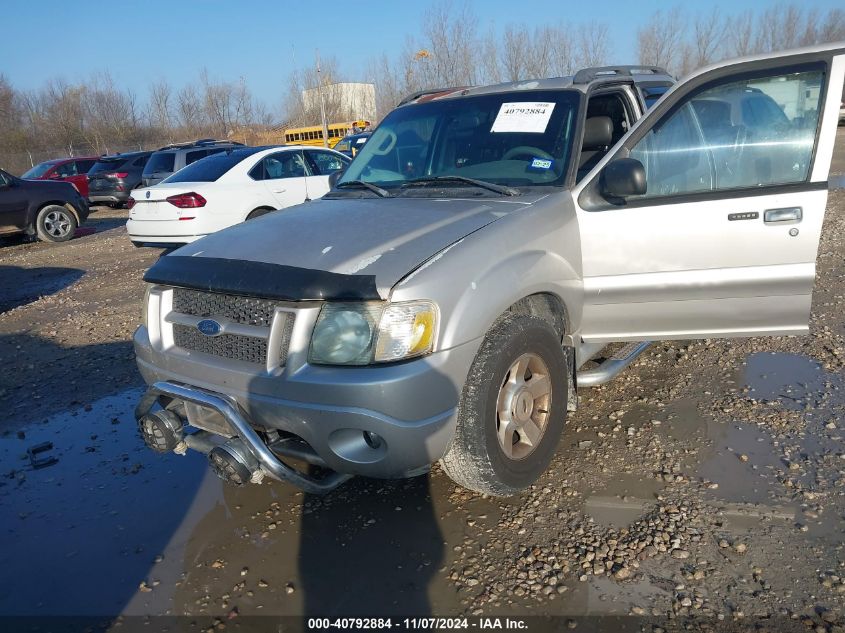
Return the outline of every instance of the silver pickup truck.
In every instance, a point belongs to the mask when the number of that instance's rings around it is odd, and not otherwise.
[[[589,68],[569,77],[414,94],[388,115],[326,197],[227,229],[164,256],[148,272],[144,323],[135,334],[136,361],[149,388],[135,412],[147,445],[160,452],[202,450],[219,476],[238,485],[274,477],[315,493],[327,492],[353,475],[392,478],[424,473],[435,461],[458,484],[491,495],[511,495],[531,485],[548,466],[580,388],[608,381],[653,340],[806,334],[845,66],[845,48],[839,44],[729,61],[705,69],[676,84],[660,68]],[[629,343],[596,368],[583,372],[584,364],[610,343]]]

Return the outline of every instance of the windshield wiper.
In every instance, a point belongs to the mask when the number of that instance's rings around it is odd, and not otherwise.
[[[520,191],[514,188],[485,181],[467,177],[455,175],[447,175],[443,176],[434,176],[418,178],[407,182],[401,186],[405,187],[440,182],[450,182],[448,181],[470,184],[474,186],[482,188],[507,196],[516,196],[520,195]]]
[[[382,198],[391,197],[391,194],[386,190],[371,183],[359,180],[352,180],[339,183],[334,186],[338,189],[348,187],[363,187],[373,192]]]

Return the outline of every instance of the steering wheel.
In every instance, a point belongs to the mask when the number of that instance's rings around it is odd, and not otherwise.
[[[500,160],[508,160],[520,156],[539,157],[544,159],[553,160],[554,158],[551,154],[539,148],[531,146],[517,146],[506,151]]]

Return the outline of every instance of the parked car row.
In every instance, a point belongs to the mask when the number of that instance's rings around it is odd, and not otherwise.
[[[301,146],[238,147],[210,148],[210,155],[187,165],[153,186],[137,189],[129,200],[130,215],[126,230],[135,246],[184,244],[246,220],[321,197],[328,192],[330,175],[343,170],[352,159],[334,150]],[[169,151],[176,165],[189,158],[182,149]]]

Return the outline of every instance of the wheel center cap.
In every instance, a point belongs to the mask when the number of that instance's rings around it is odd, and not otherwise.
[[[515,396],[513,400],[512,412],[514,417],[519,423],[523,423],[532,417],[534,406],[534,399],[530,392],[526,389],[521,389]]]

